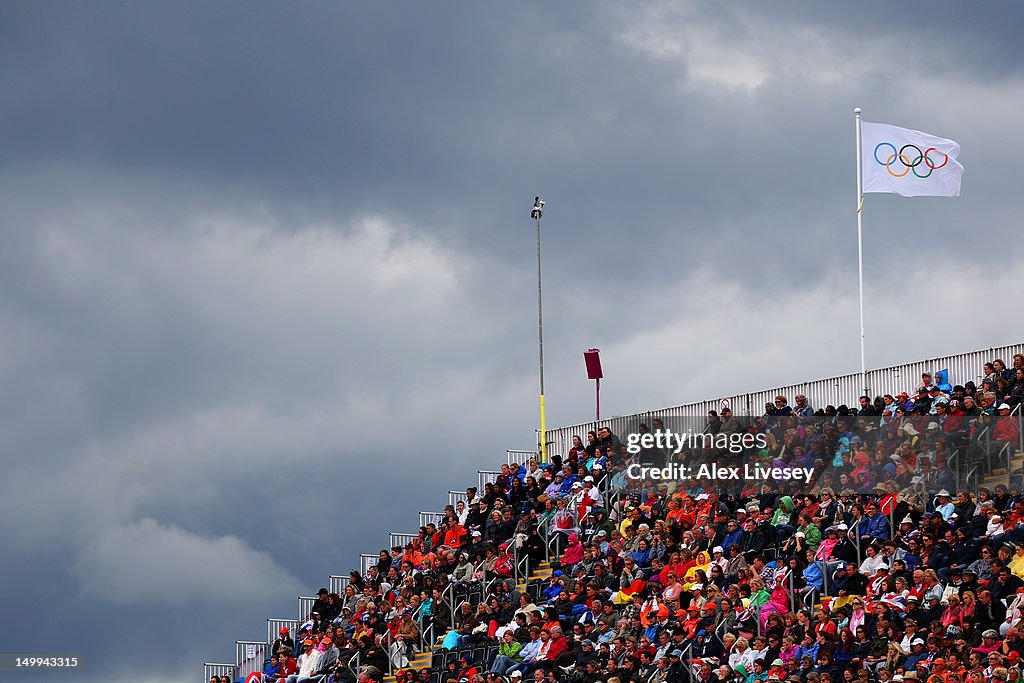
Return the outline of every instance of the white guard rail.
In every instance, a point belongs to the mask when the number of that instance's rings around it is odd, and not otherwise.
[[[536,451],[529,450],[506,450],[506,458],[507,456],[506,464],[510,465],[513,463],[523,464],[529,461],[529,459],[536,457]]]
[[[425,526],[432,523],[439,527],[441,521],[444,519],[444,512],[439,512],[421,511],[419,514],[419,526]]]
[[[272,645],[279,635],[280,628],[284,627],[289,629],[289,635],[294,639],[298,625],[296,621],[292,619],[278,618],[267,618],[267,643]]]
[[[391,532],[389,535],[390,548],[398,547],[405,548],[406,545],[412,542],[419,537],[419,533],[409,533]]]
[[[269,658],[271,645],[264,643],[253,641],[236,641],[236,659],[237,677],[242,677],[243,679],[253,672],[262,672],[264,668],[264,662]]]
[[[300,625],[308,620],[313,605],[317,598],[316,596],[298,596],[298,615],[297,620]]]
[[[478,491],[482,496],[486,484],[495,482],[501,474],[501,471],[495,470],[478,470]]]
[[[692,417],[697,421],[690,428],[699,432],[703,425],[706,414],[711,410],[719,411],[724,401],[728,402],[736,415],[757,416],[763,414],[765,404],[771,403],[776,395],[785,395],[793,406],[795,394],[807,395],[809,405],[815,409],[823,408],[828,405],[856,407],[863,392],[860,372],[835,377],[777,387],[760,391],[686,404],[592,422],[586,422],[548,430],[547,437],[552,444],[549,453],[567,454],[572,446],[572,435],[580,436],[586,444],[586,433],[605,425],[611,426],[614,433],[621,437],[635,430],[640,421],[646,422],[649,427],[652,420],[659,418],[678,424],[685,418]],[[874,396],[914,390],[924,372],[934,373],[943,369],[948,370],[948,381],[950,385],[965,384],[968,380],[980,385],[982,365],[1000,357],[1010,366],[1014,353],[1024,353],[1023,343],[949,356],[933,358],[869,371],[866,376],[870,396]]]
[[[218,676],[226,675],[230,676],[233,681],[235,677],[235,668],[236,668],[234,664],[213,663],[204,663],[204,683],[208,683],[211,677],[215,675]]]
[[[372,554],[360,554],[360,574],[364,576],[367,574],[370,566],[374,566],[378,563],[379,559],[378,555]]]
[[[337,593],[338,595],[342,595],[346,586],[350,583],[350,579],[348,576],[332,575],[329,578],[329,591],[332,593]]]

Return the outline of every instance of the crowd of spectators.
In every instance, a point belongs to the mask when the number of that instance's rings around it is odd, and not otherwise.
[[[1024,495],[1011,479],[990,488],[964,486],[957,467],[991,457],[992,444],[1019,443],[1020,423],[1010,412],[1024,399],[1024,357],[1017,355],[1011,369],[993,360],[982,383],[950,386],[926,374],[912,392],[859,399],[859,405],[814,409],[803,396],[779,397],[754,419],[735,418],[728,409],[707,415],[706,432],[763,434],[765,447],[734,453],[713,447],[628,452],[610,426],[574,439],[571,450],[543,462],[507,465],[483,490],[473,489],[407,545],[384,551],[365,575],[353,571],[343,594],[322,590],[295,643],[286,627],[273,645],[264,680],[354,682],[350,660],[358,655],[360,683],[378,679],[395,668],[398,683],[599,682],[620,683],[860,683],[1021,681],[1024,643]],[[629,464],[666,465],[725,461],[814,468],[813,480],[805,484],[782,481],[642,480],[629,477]],[[513,564],[516,557],[553,561],[551,577],[517,586]],[[433,667],[407,668],[422,642],[443,639]],[[637,431],[666,429],[657,420]]]

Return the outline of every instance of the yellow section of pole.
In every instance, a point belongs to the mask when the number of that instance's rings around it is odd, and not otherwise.
[[[548,461],[546,454],[546,423],[545,400],[543,392],[540,396],[540,422],[539,445],[540,462],[546,464]]]

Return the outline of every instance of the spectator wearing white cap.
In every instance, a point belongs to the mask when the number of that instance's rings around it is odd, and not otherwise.
[[[910,643],[910,654],[907,658],[904,665],[906,671],[913,672],[919,662],[927,659],[929,653],[925,651],[925,640],[919,637],[914,637]]]
[[[578,527],[581,523],[582,519],[581,514],[582,506],[581,504],[585,496],[583,481],[576,481],[571,486],[571,491],[568,499],[567,504],[575,519]]]
[[[728,567],[729,561],[725,554],[723,546],[719,545],[712,548],[712,559],[710,564],[713,566],[717,565],[722,571],[724,575]]]
[[[604,498],[599,489],[596,487],[594,477],[590,475],[584,477],[582,489],[579,492],[579,497],[577,501],[578,520],[585,520],[590,512],[594,509],[604,507]]]
[[[1019,442],[1020,434],[1020,428],[1017,417],[1010,417],[1011,407],[1008,403],[1002,403],[997,406],[996,413],[997,417],[995,426],[993,430],[993,441],[1004,443],[1008,442],[1013,443]]]

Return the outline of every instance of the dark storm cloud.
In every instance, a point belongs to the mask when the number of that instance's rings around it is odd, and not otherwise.
[[[414,529],[416,510],[443,506],[447,489],[472,482],[473,451],[450,452],[452,440],[469,443],[510,434],[498,417],[518,412],[498,379],[482,368],[467,375],[462,360],[482,337],[465,323],[482,312],[461,291],[474,274],[431,240],[402,233],[375,219],[337,230],[307,226],[298,231],[259,228],[255,218],[208,218],[182,224],[178,235],[144,229],[148,207],[120,205],[115,198],[66,213],[41,209],[44,220],[26,221],[13,194],[3,204],[35,238],[19,252],[25,281],[37,290],[30,308],[8,294],[1,307],[5,364],[0,367],[5,403],[19,408],[3,415],[3,450],[19,456],[4,478],[0,527],[13,574],[10,615],[30,615],[60,587],[61,610],[53,623],[70,634],[96,619],[110,627],[75,636],[98,668],[115,675],[137,668],[137,660],[111,658],[125,643],[146,653],[145,643],[124,632],[137,612],[158,616],[146,635],[155,642],[178,642],[181,631],[200,628],[212,637],[191,639],[177,654],[186,663],[219,658],[234,638],[251,637],[266,616],[294,614],[294,595],[351,566],[358,552],[385,546],[387,529]],[[383,486],[381,471],[406,462],[409,480],[390,478],[410,507],[379,509],[397,490]],[[38,647],[35,632],[21,629],[11,646]],[[482,395],[493,394],[487,411],[472,407]],[[235,615],[229,629],[219,628],[224,609]],[[467,473],[453,480],[450,467]]]
[[[965,196],[951,202],[869,196],[864,207],[870,365],[878,365],[1020,340],[1019,320],[979,325],[978,303],[1000,291],[1019,291],[1020,266],[991,264],[1016,237],[1015,137],[1024,100],[1014,5],[984,13],[955,5],[684,4],[315,6],[274,3],[3,3],[0,29],[0,448],[10,456],[0,490],[0,539],[5,549],[0,598],[16,626],[38,620],[92,654],[82,680],[194,679],[201,661],[229,658],[233,640],[261,637],[266,617],[294,614],[295,599],[384,545],[387,530],[412,531],[417,511],[441,508],[447,490],[472,483],[475,469],[496,465],[506,448],[530,448],[536,419],[536,317],[531,197],[545,194],[545,321],[549,422],[574,423],[591,415],[592,386],[583,379],[580,352],[597,345],[606,359],[605,411],[623,413],[853,370],[857,355],[852,106],[862,105],[868,119],[921,128],[962,142]],[[38,648],[39,631],[16,627],[11,647]]]
[[[12,18],[5,105],[5,146],[12,159],[67,158],[120,168],[158,167],[258,193],[281,211],[292,212],[298,202],[344,213],[385,208],[457,239],[474,239],[484,228],[503,249],[517,242],[523,199],[542,188],[551,197],[553,253],[585,261],[613,248],[628,261],[647,260],[654,267],[632,275],[652,284],[648,273],[674,266],[671,254],[726,236],[747,240],[747,257],[766,251],[767,237],[825,246],[815,225],[822,208],[784,201],[795,193],[817,196],[836,208],[852,180],[850,164],[837,163],[836,142],[849,143],[849,108],[862,96],[859,64],[873,65],[867,76],[897,97],[904,92],[908,68],[934,68],[944,55],[961,69],[1006,75],[1010,67],[994,70],[980,57],[964,60],[959,53],[988,54],[1011,39],[987,16],[951,41],[952,25],[899,9],[882,20],[879,9],[820,10],[667,6],[658,17],[668,31],[712,31],[728,51],[764,68],[766,77],[756,89],[731,91],[700,80],[701,44],[673,59],[654,59],[621,40],[661,4],[626,9],[610,4],[586,15],[577,8],[429,7],[410,3],[386,8],[300,8],[244,5],[142,7],[121,5],[100,13],[84,6],[15,5]],[[837,68],[841,82],[822,85],[785,69],[790,62]],[[890,50],[906,24],[929,50]],[[674,235],[673,250],[650,249],[667,235]],[[810,31],[821,41],[806,46],[799,37]],[[823,268],[810,265],[806,274],[819,277]],[[622,244],[623,225],[633,239]],[[790,172],[776,172],[781,159]]]
[[[843,30],[871,42],[879,40],[888,47],[884,55],[887,60],[912,64],[921,74],[944,77],[957,73],[990,82],[1000,82],[1009,77],[1019,77],[1023,66],[1015,28],[1024,16],[1024,11],[1018,3],[1002,2],[987,6],[983,12],[953,0],[940,2],[888,4],[884,3],[864,3],[853,7],[808,2],[790,3],[782,2],[760,3],[745,7],[744,11],[764,22],[785,24],[792,29],[808,26]]]

